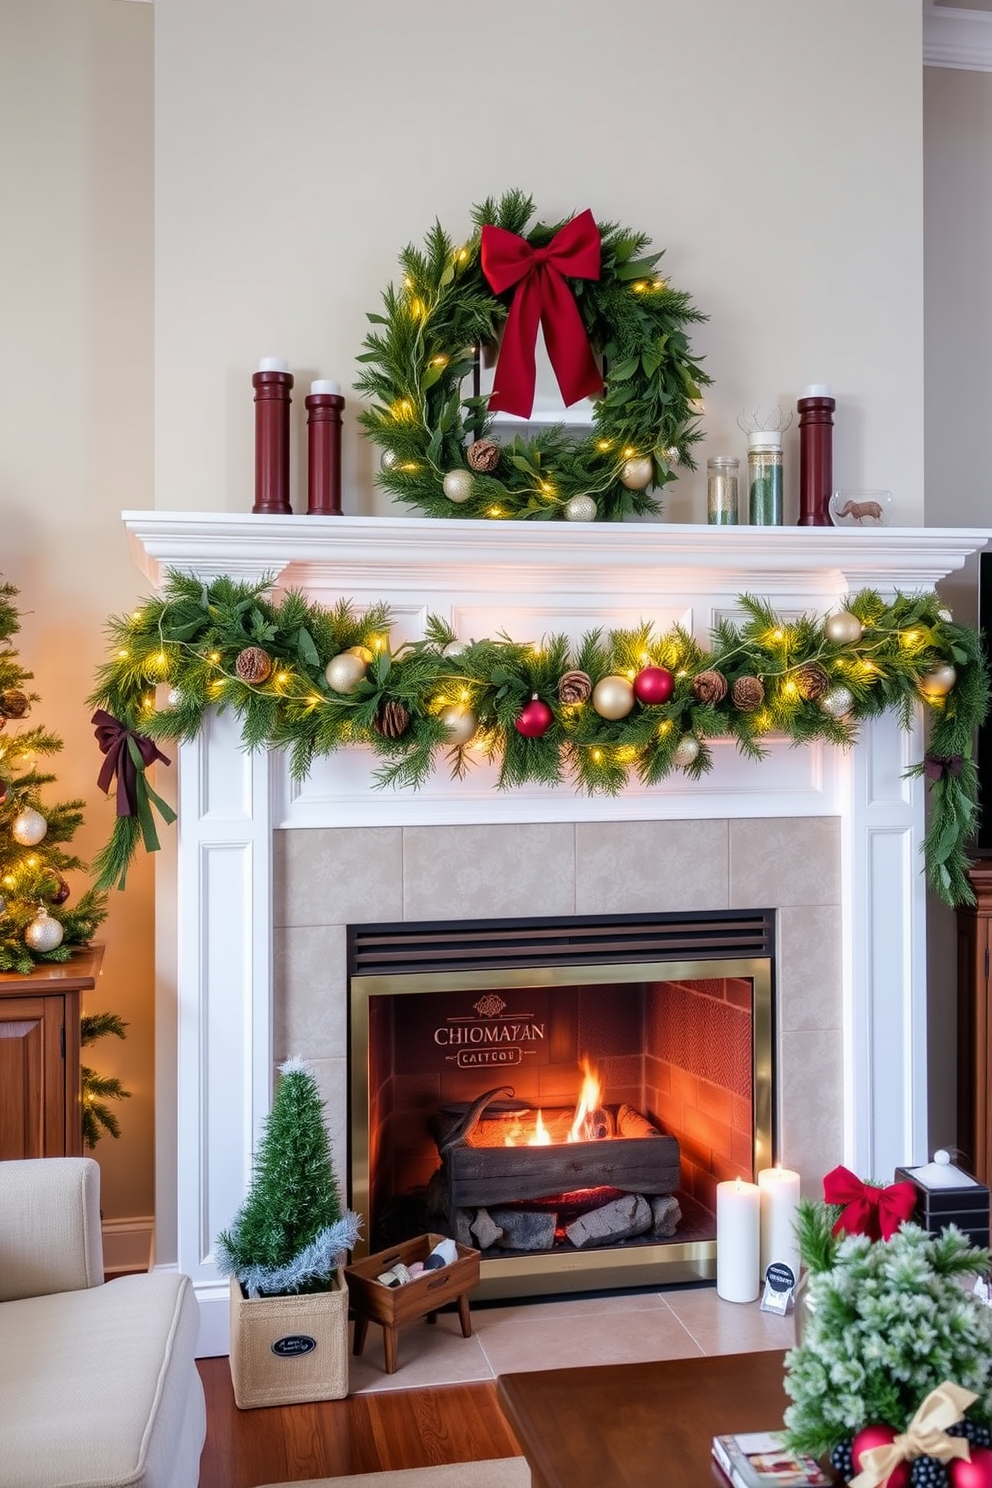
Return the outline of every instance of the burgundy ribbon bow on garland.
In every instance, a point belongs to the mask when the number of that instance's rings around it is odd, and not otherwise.
[[[963,758],[962,754],[938,755],[927,751],[924,760],[924,774],[926,779],[934,782],[944,778],[960,776],[963,764]]]
[[[164,820],[169,825],[176,820],[176,812],[149,787],[145,771],[153,762],[160,761],[167,765],[171,763],[151,738],[134,733],[106,710],[98,709],[92,717],[97,742],[105,758],[98,777],[98,787],[108,794],[116,777],[116,810],[118,817],[137,817],[146,851],[156,851],[160,846],[151,810],[153,803]]]
[[[603,389],[603,385],[575,299],[564,277],[598,280],[600,276],[601,238],[591,211],[587,209],[565,224],[546,247],[535,248],[522,237],[492,224],[483,225],[481,237],[481,263],[484,275],[496,295],[517,286],[505,326],[488,408],[527,417],[532,413],[536,381],[535,347],[539,325],[543,327],[548,354],[566,407]]]
[[[824,1200],[829,1203],[846,1205],[833,1228],[833,1234],[865,1235],[872,1240],[889,1240],[903,1222],[911,1217],[916,1206],[917,1190],[912,1183],[904,1181],[882,1188],[863,1183],[858,1177],[844,1166],[838,1166],[825,1176],[823,1182]]]

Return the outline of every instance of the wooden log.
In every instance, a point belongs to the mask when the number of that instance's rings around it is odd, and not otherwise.
[[[607,1186],[629,1193],[669,1194],[679,1186],[679,1145],[674,1137],[657,1134],[651,1136],[540,1147],[453,1147],[445,1153],[442,1165],[452,1209],[482,1207],[571,1192],[578,1189]]]

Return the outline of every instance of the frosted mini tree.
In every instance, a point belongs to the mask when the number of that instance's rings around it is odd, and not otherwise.
[[[25,689],[34,676],[21,666],[12,642],[20,629],[20,614],[14,602],[19,590],[7,582],[0,583],[0,971],[30,972],[38,962],[65,962],[75,947],[86,943],[106,916],[106,896],[89,888],[71,905],[72,892],[65,873],[86,870],[85,862],[66,848],[82,821],[83,800],[49,803],[44,790],[57,779],[38,763],[62,751],[62,738],[30,720],[33,707],[40,695]]]
[[[250,1297],[322,1291],[333,1286],[335,1270],[345,1252],[355,1244],[361,1223],[360,1216],[343,1208],[323,1115],[324,1107],[311,1070],[300,1058],[291,1058],[280,1067],[280,1079],[254,1160],[252,1182],[246,1199],[230,1227],[217,1237],[214,1256],[222,1274],[235,1276]]]

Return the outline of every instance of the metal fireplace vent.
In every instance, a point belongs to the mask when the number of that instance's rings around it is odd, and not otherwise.
[[[575,966],[598,962],[612,963],[758,958],[771,957],[775,924],[772,910],[590,916],[577,923],[574,918],[543,917],[495,920],[418,922],[356,925],[348,928],[350,976],[394,975],[432,971]]]

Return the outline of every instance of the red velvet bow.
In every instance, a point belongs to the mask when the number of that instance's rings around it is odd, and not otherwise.
[[[912,1216],[917,1202],[917,1190],[912,1183],[905,1181],[881,1188],[865,1184],[844,1166],[838,1166],[824,1177],[823,1188],[825,1202],[846,1206],[833,1227],[834,1236],[842,1233],[867,1235],[873,1241],[890,1239],[901,1223]]]
[[[928,751],[924,758],[924,773],[927,780],[936,781],[945,778],[961,776],[963,764],[963,756],[959,753],[948,755],[938,755]]]
[[[481,239],[481,265],[486,278],[497,295],[518,285],[507,318],[489,402],[490,409],[529,417],[533,407],[536,379],[535,349],[538,327],[543,326],[547,349],[566,407],[603,389],[602,377],[594,359],[576,302],[565,278],[599,279],[602,242],[591,210],[586,210],[564,225],[547,246],[536,248],[518,235],[492,224],[483,225]]]

